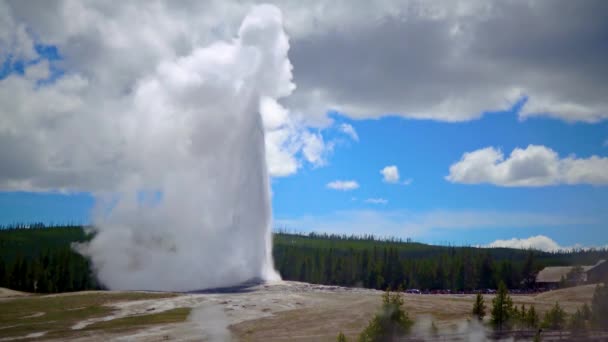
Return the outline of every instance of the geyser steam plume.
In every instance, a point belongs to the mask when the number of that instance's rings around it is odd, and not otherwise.
[[[122,182],[117,195],[108,195],[98,209],[95,224],[98,230],[94,240],[78,249],[92,259],[99,280],[111,289],[137,289],[182,291],[231,285],[255,278],[270,279],[279,278],[273,267],[271,251],[271,217],[268,174],[265,160],[264,135],[261,110],[283,110],[276,100],[290,94],[295,87],[292,81],[291,65],[287,56],[289,45],[283,26],[281,12],[273,6],[256,6],[242,22],[236,38],[229,42],[218,42],[206,47],[193,50],[189,55],[160,63],[153,74],[138,81],[128,105],[128,112],[120,123],[124,138],[124,158],[134,173]]]

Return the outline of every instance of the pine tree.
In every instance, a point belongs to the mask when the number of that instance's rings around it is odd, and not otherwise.
[[[9,274],[8,284],[9,286],[8,287],[15,290],[20,290],[22,286],[21,277],[22,279],[21,272],[21,258],[22,257],[18,256],[17,257],[13,263],[11,270]]]
[[[473,316],[477,318],[478,320],[482,321],[486,314],[485,309],[486,311],[485,301],[483,296],[481,293],[477,293],[472,312]]]
[[[561,308],[557,302],[556,302],[552,309],[546,312],[543,320],[542,327],[549,329],[556,330],[561,330],[564,328],[566,321],[566,314],[562,308]]]
[[[597,285],[593,295],[591,307],[592,322],[594,327],[604,329],[608,326],[608,286],[604,285]]]
[[[522,327],[526,325],[525,320],[526,322],[526,317],[527,313],[526,309],[525,304],[522,304],[519,312],[519,316],[517,317],[518,323]]]
[[[493,305],[491,313],[491,321],[494,326],[500,330],[507,326],[511,321],[513,310],[513,303],[511,298],[508,293],[505,283],[501,281],[499,284],[498,291],[496,297],[492,300]]]
[[[532,305],[525,315],[525,325],[529,328],[537,328],[539,322],[539,318],[537,313],[536,312],[534,305]]]
[[[7,285],[7,273],[6,266],[3,259],[0,258],[0,287],[6,287]]]
[[[535,276],[536,278],[535,266],[534,253],[533,251],[529,251],[525,262],[523,268],[522,272],[523,284],[525,288],[532,288],[535,284]]]
[[[365,342],[380,341],[389,341],[404,335],[408,333],[413,323],[410,319],[407,313],[403,308],[403,299],[398,292],[392,293],[387,290],[382,297],[382,306],[380,312],[376,314],[364,330],[359,337],[359,341]]]
[[[582,307],[581,308],[581,313],[583,317],[584,320],[588,321],[592,319],[592,313],[587,303],[584,303]]]
[[[586,328],[586,321],[582,312],[581,309],[577,309],[577,311],[571,316],[569,321],[568,324],[569,329],[574,333],[579,333],[585,330]]]
[[[490,288],[494,288],[494,270],[493,261],[491,255],[487,253],[482,261],[480,273],[481,277],[480,278],[480,287],[486,289]]]

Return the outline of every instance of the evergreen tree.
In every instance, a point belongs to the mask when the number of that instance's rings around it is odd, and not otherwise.
[[[494,288],[494,272],[493,261],[491,256],[488,252],[482,261],[480,273],[480,287],[484,289]]]
[[[548,329],[557,330],[561,330],[565,327],[566,321],[566,314],[562,308],[561,308],[557,302],[556,302],[552,309],[546,312],[542,323],[542,327]]]
[[[494,326],[500,330],[501,330],[511,323],[511,319],[513,311],[513,303],[511,298],[508,293],[505,283],[501,281],[499,284],[498,291],[496,297],[492,300],[493,306],[491,312],[491,321]]]
[[[606,329],[608,328],[608,286],[604,285],[597,285],[593,295],[591,307],[592,323],[595,328]]]
[[[581,309],[577,309],[577,311],[571,316],[569,321],[568,323],[568,327],[572,332],[573,334],[577,334],[585,330],[586,328],[586,321],[582,312]]]
[[[482,294],[481,293],[477,293],[475,301],[473,307],[472,312],[473,316],[477,318],[478,320],[482,321],[486,314],[485,309],[486,311],[486,308],[484,298]]]
[[[8,285],[7,282],[7,272],[5,263],[3,259],[1,257],[0,260],[0,287],[5,287]]]
[[[581,313],[583,317],[584,320],[589,321],[592,319],[592,313],[590,307],[585,302],[581,308]]]
[[[531,288],[535,286],[536,275],[536,271],[535,260],[533,251],[529,251],[524,264],[522,271],[522,283],[525,288]]]
[[[413,324],[407,313],[403,308],[403,299],[398,292],[392,293],[387,290],[382,297],[382,305],[380,310],[374,317],[360,335],[358,340],[364,342],[391,341],[407,334]]]
[[[21,263],[22,263],[21,258],[22,257],[18,256],[17,257],[13,263],[11,270],[9,274],[9,279],[8,283],[10,288],[17,290],[21,290],[22,288]]]
[[[533,304],[526,313],[525,316],[525,323],[526,327],[531,328],[537,328],[539,323],[539,317],[535,309],[535,308]]]

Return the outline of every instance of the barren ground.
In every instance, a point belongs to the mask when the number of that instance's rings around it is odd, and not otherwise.
[[[43,296],[16,297],[23,294],[0,289],[0,341],[22,340],[41,340],[62,341],[69,339],[79,341],[102,341],[106,340],[127,341],[205,340],[280,341],[333,341],[340,330],[350,337],[355,337],[365,326],[379,306],[381,292],[367,289],[353,289],[293,282],[279,282],[272,284],[264,284],[225,292],[186,294],[105,291]],[[418,323],[415,328],[423,333],[433,323],[443,332],[458,332],[467,321],[474,299],[474,295],[426,295],[404,294],[405,308]],[[594,286],[582,286],[535,295],[512,296],[515,304],[535,305],[541,315],[557,301],[568,312],[572,312],[583,303],[591,300]],[[486,296],[486,304],[490,305],[492,296]]]

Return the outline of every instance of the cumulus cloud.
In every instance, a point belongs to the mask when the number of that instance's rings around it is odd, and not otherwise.
[[[547,1],[488,2],[481,0],[430,1],[410,0],[385,0],[380,3],[313,0],[305,3],[275,1],[285,14],[285,25],[292,36],[290,53],[298,86],[293,96],[284,101],[305,123],[323,126],[332,123],[326,114],[331,108],[353,118],[376,118],[388,115],[453,122],[477,119],[487,111],[508,109],[524,97],[528,98],[519,114],[521,118],[547,116],[568,121],[596,122],[608,118],[608,103],[604,95],[608,90],[606,59],[608,52],[604,39],[608,25],[603,17],[608,5],[602,0],[578,1],[559,0],[557,4]],[[66,1],[38,3],[2,0],[0,4],[0,57],[14,46],[12,53],[24,56],[35,55],[28,32],[34,32],[37,39],[58,45],[68,64],[115,95],[129,91],[143,71],[155,65],[160,58],[185,55],[195,46],[234,36],[239,22],[255,1],[160,2],[146,5],[127,3],[109,6],[102,1],[92,1],[85,4]]]
[[[574,156],[560,158],[558,154],[548,147],[536,145],[529,145],[526,149],[515,148],[506,159],[501,150],[492,147],[488,147],[471,152],[464,153],[461,160],[451,165],[449,175],[445,177],[449,182],[471,184],[488,183],[500,186],[541,186],[563,184],[581,184],[604,185],[608,184],[608,157],[592,156],[588,158],[578,158]]]
[[[339,127],[340,131],[349,136],[352,140],[357,141],[359,141],[359,137],[356,131],[352,125],[346,123],[342,123]]]
[[[207,81],[188,74],[167,77],[180,69],[167,62],[193,55],[201,46],[226,44],[238,34],[239,23],[250,9],[252,4],[212,2],[203,5],[195,2],[176,6],[169,2],[107,6],[101,1],[82,3],[59,1],[33,5],[25,2],[0,0],[0,62],[9,67],[0,78],[0,141],[2,145],[0,173],[0,189],[33,191],[64,190],[88,191],[111,190],[129,174],[139,172],[129,159],[130,112],[137,92],[155,74],[177,86],[191,86]],[[304,119],[306,113],[289,110],[277,96],[293,92],[295,86],[292,81],[287,88],[261,96],[259,106],[265,132],[266,158],[270,174],[275,177],[292,175],[305,165],[323,166],[333,145],[324,141],[320,132],[310,130]],[[199,94],[172,92],[162,96],[182,96],[183,105],[192,104]],[[51,59],[39,48],[40,44],[50,44],[57,56]],[[220,83],[243,70],[231,70],[231,75],[210,75]],[[273,81],[273,75],[268,74],[259,84],[262,89]],[[259,63],[262,56],[252,55],[250,63]],[[284,65],[291,79],[291,62]]]
[[[302,152],[306,160],[315,166],[322,166],[326,164],[326,156],[332,149],[331,145],[328,146],[324,141],[322,135],[318,134],[310,133],[306,132],[303,136],[303,145]]]
[[[484,246],[485,247],[498,247],[524,249],[532,249],[549,252],[576,250],[605,249],[608,248],[607,244],[603,246],[594,245],[596,246],[583,245],[578,243],[570,246],[562,246],[552,239],[543,235],[538,235],[525,238],[514,238],[502,240],[496,240]]]
[[[412,179],[407,179],[400,182],[400,176],[399,172],[398,167],[394,165],[389,165],[391,166],[387,166],[380,170],[380,173],[383,177],[383,181],[387,183],[408,185],[412,183]]]
[[[359,188],[359,184],[356,181],[352,180],[338,180],[330,182],[326,186],[327,188],[335,190],[346,191],[350,191]]]
[[[559,3],[527,1],[489,3],[481,0],[443,1],[384,1],[382,5],[361,3],[354,6],[339,2],[322,6],[322,11],[311,8],[310,13],[300,12],[303,17],[312,16],[318,28],[310,30],[294,42],[293,57],[296,78],[300,86],[293,99],[308,98],[316,101],[307,105],[313,110],[323,103],[353,118],[378,118],[388,114],[411,118],[438,120],[452,122],[476,119],[488,111],[508,110],[520,100],[527,98],[519,114],[522,119],[538,116],[546,116],[567,121],[596,122],[608,118],[608,103],[604,95],[608,90],[608,81],[603,77],[608,71],[604,61],[608,56],[608,48],[602,43],[608,24],[603,18],[608,4],[600,0],[584,2],[559,1]]]
[[[354,118],[373,118],[389,115],[449,121],[477,119],[484,111],[509,108],[524,95],[528,97],[520,114],[522,118],[545,114],[570,121],[594,122],[606,118],[607,79],[597,76],[606,74],[604,34],[607,23],[601,16],[608,4],[601,1],[565,2],[557,6],[543,2],[491,3],[479,0],[439,1],[383,1],[381,5],[364,2],[356,4],[323,0],[313,0],[312,4],[303,5],[296,2],[278,3],[285,15],[285,26],[292,35],[289,52],[298,86],[289,98],[261,100],[260,108],[266,133],[266,158],[270,174],[275,177],[292,175],[305,165],[325,166],[332,145],[307,127],[323,128],[332,123],[326,112],[332,108]],[[0,169],[0,188],[7,190],[42,190],[57,189],[92,190],[107,189],[118,182],[124,172],[133,168],[124,159],[121,114],[137,86],[165,61],[188,55],[198,47],[221,41],[229,41],[237,34],[239,23],[252,5],[251,1],[172,2],[157,2],[144,5],[129,3],[108,6],[102,1],[78,3],[67,0],[41,3],[0,0],[0,60],[38,60],[42,57],[35,47],[38,42],[56,46],[63,59],[26,66],[26,76],[12,74],[0,81],[0,140],[7,151],[14,151]],[[61,78],[44,86],[38,84],[42,78],[59,69],[66,71]]]
[[[497,240],[487,245],[486,247],[500,247],[509,248],[528,249],[532,249],[544,251],[556,251],[564,249],[556,242],[550,238],[546,236],[542,235],[538,235],[527,238],[522,239],[518,238],[514,238],[506,240]]]
[[[383,198],[369,198],[365,200],[366,203],[377,204],[379,204],[384,205],[388,203],[388,200]]]
[[[380,172],[381,173],[383,177],[383,181],[389,183],[396,183],[399,181],[400,175],[399,177],[399,172],[397,166],[391,165],[393,166],[387,166],[383,168]]]

